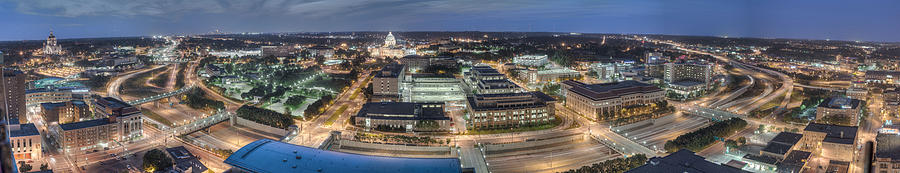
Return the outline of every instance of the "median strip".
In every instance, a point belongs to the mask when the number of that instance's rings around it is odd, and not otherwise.
[[[328,118],[324,124],[327,126],[331,126],[340,116],[348,107],[347,105],[343,105],[337,110]]]

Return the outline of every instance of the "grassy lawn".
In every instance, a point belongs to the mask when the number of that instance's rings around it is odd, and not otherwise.
[[[348,105],[343,105],[328,118],[324,124],[328,126],[331,126],[340,116],[348,107]]]
[[[148,82],[155,86],[162,88],[165,88],[169,79],[170,75],[169,76],[170,71],[168,70],[166,70],[158,74],[154,74],[154,77]]]
[[[780,106],[783,100],[785,95],[783,94],[775,98],[771,101],[764,104],[757,109],[759,110],[763,110],[772,108],[778,106]]]
[[[143,115],[158,122],[165,124],[171,127],[174,126],[174,123],[173,123],[161,116],[152,111],[147,109],[141,108],[141,111]]]
[[[363,88],[368,85],[368,83],[372,77],[370,76],[371,77],[367,77],[360,85],[360,87],[356,88],[353,93],[349,99],[352,100],[353,100],[361,93],[362,89]]]
[[[185,86],[185,82],[184,84],[185,78],[185,72],[188,67],[185,63],[177,65],[179,66],[178,74],[177,72],[176,77],[175,89],[176,88],[181,88]]]
[[[129,79],[125,81],[121,87],[122,94],[131,96],[140,97],[146,97],[161,94],[151,87],[145,85],[146,81],[150,79],[153,74],[161,72],[168,68],[160,68],[158,69],[149,71],[144,73],[138,74]]]

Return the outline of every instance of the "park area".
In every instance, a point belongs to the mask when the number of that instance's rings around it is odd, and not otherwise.
[[[322,113],[327,105],[333,100],[335,95],[349,86],[353,75],[345,74],[327,74],[318,66],[305,67],[294,65],[273,64],[250,59],[248,63],[216,63],[211,60],[201,62],[201,67],[215,66],[215,69],[222,69],[215,75],[211,75],[203,81],[223,95],[232,99],[248,102],[253,106],[292,116],[296,119],[307,119]]]

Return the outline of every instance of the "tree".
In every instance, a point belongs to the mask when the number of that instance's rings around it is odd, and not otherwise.
[[[284,103],[286,105],[295,108],[301,105],[306,98],[304,96],[300,95],[292,95],[294,96],[290,96]]]
[[[252,106],[246,105],[242,105],[236,112],[239,117],[258,123],[277,128],[283,129],[287,129],[289,125],[293,125],[293,120],[291,116],[266,109],[259,108]]]
[[[739,146],[737,141],[733,140],[729,140],[731,139],[725,141],[725,146],[731,148],[738,148],[738,146]]]
[[[648,158],[642,154],[637,154],[630,157],[624,158],[619,158],[608,160],[603,162],[595,163],[591,165],[579,168],[566,171],[563,173],[573,173],[596,172],[600,172],[607,173],[605,172],[616,173],[621,173],[640,166],[645,164]]]
[[[28,164],[27,164],[23,161],[19,161],[18,164],[20,165],[19,170],[21,172],[29,172],[32,168],[32,166]]]
[[[40,170],[42,171],[46,171],[49,170],[49,165],[47,164],[41,164],[40,166]]]
[[[747,126],[747,122],[739,118],[732,118],[727,120],[718,122],[709,126],[682,135],[673,140],[667,141],[664,146],[664,149],[670,152],[674,152],[683,149],[687,149],[698,152],[716,141],[716,138],[721,138],[729,136],[737,131]]]
[[[153,172],[159,170],[163,170],[172,166],[174,161],[168,157],[166,153],[158,149],[154,149],[147,152],[143,157],[143,161],[142,165],[145,171],[149,172]]]
[[[739,137],[737,140],[737,142],[741,145],[746,145],[747,141],[747,140],[746,138],[742,136],[743,137]]]
[[[205,97],[205,93],[201,89],[195,88],[193,90],[187,91],[183,97],[183,100],[187,106],[196,109],[224,109],[224,102],[215,100],[209,99]]]
[[[419,120],[416,126],[418,129],[427,130],[431,130],[438,129],[439,127],[438,123],[436,121],[432,120]]]

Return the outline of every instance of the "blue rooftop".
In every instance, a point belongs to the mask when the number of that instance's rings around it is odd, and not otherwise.
[[[234,167],[252,172],[265,173],[280,173],[284,172],[303,173],[347,173],[356,172],[379,173],[412,172],[443,173],[458,173],[462,172],[460,160],[456,158],[408,158],[373,156],[354,154],[323,150],[280,142],[267,139],[262,139],[246,145],[227,158],[224,162]]]
[[[29,124],[20,124],[19,126],[19,130],[13,130],[9,132],[11,137],[30,136],[39,135],[39,133],[35,125],[31,123],[27,123]]]

